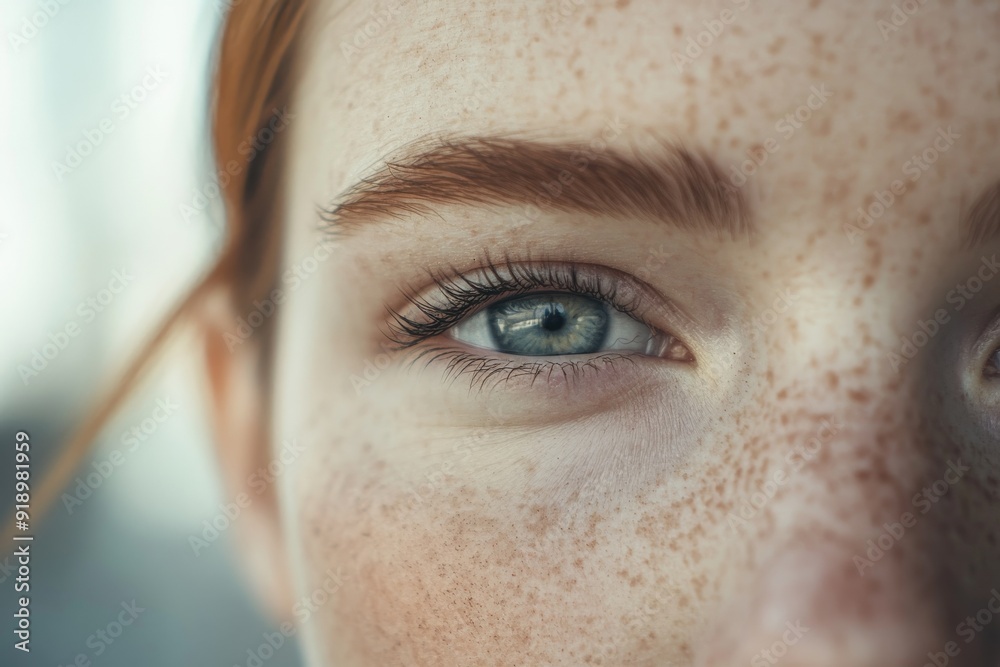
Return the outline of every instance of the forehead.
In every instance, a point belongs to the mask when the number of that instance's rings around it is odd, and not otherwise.
[[[610,127],[626,128],[624,143],[650,134],[707,149],[727,171],[754,171],[749,184],[756,198],[787,212],[822,209],[830,220],[845,221],[878,190],[889,189],[894,180],[906,178],[905,167],[919,168],[924,182],[897,210],[892,225],[910,224],[919,212],[941,226],[955,226],[958,211],[1000,173],[997,144],[1000,139],[1000,7],[984,2],[929,3],[915,0],[895,6],[867,0],[783,3],[780,12],[758,0],[563,0],[544,3],[410,0],[373,5],[329,0],[319,4],[306,44],[298,95],[297,160],[306,161],[321,200],[334,197],[382,157],[422,137],[439,134],[484,135],[515,133],[546,138],[597,140]],[[908,159],[934,156],[927,169]],[[760,171],[745,160],[770,163]]]

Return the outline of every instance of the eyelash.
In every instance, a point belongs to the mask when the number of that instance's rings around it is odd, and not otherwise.
[[[430,279],[437,288],[429,298],[410,291],[403,294],[411,315],[389,307],[390,320],[385,334],[398,350],[411,349],[443,333],[484,307],[505,297],[519,296],[543,289],[564,291],[595,298],[655,330],[659,328],[642,318],[643,301],[638,294],[623,297],[614,280],[594,272],[583,272],[579,266],[562,262],[516,262],[508,258],[498,264],[487,258],[482,267],[469,276],[451,268],[445,271],[429,272]],[[620,363],[635,363],[634,355],[617,352],[608,352],[580,360],[544,360],[506,359],[491,353],[478,353],[455,346],[433,346],[422,350],[410,362],[446,362],[445,370],[446,378],[454,379],[467,375],[473,387],[495,386],[516,379],[526,378],[533,382],[540,377],[561,377],[568,382],[585,373],[611,369]]]
[[[409,292],[403,294],[412,308],[420,312],[423,319],[416,319],[391,308],[388,338],[401,349],[409,348],[443,333],[480,308],[502,297],[520,296],[544,288],[560,290],[591,297],[605,302],[620,311],[655,329],[638,314],[640,305],[637,298],[626,300],[621,297],[615,285],[597,275],[581,275],[577,266],[571,264],[540,262],[519,264],[508,259],[499,265],[488,260],[475,278],[450,268],[447,272],[431,272],[429,276],[443,298],[442,304]]]

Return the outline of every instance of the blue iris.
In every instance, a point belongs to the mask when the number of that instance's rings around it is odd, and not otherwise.
[[[488,307],[487,314],[490,330],[495,344],[499,351],[515,355],[533,356],[587,354],[599,351],[607,338],[609,327],[609,318],[606,305],[600,301],[585,296],[564,293],[526,295],[505,300]]]

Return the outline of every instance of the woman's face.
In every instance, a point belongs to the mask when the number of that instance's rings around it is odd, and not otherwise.
[[[273,395],[273,458],[294,439],[294,463],[276,480],[283,531],[308,658],[314,665],[860,665],[985,664],[1000,635],[1000,449],[1000,324],[999,206],[986,195],[1000,176],[1000,11],[992,2],[809,2],[590,0],[536,3],[407,1],[384,4],[321,2],[307,38],[290,123],[285,255]],[[325,231],[316,206],[331,207]]]

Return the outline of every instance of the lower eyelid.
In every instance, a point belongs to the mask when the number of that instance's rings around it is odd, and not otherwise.
[[[436,368],[442,369],[444,383],[468,382],[470,389],[480,391],[502,388],[511,391],[537,389],[553,390],[564,389],[576,391],[584,387],[583,383],[587,378],[600,376],[604,378],[616,375],[613,370],[619,370],[628,375],[636,369],[640,356],[613,352],[601,353],[580,358],[574,356],[554,357],[516,357],[502,353],[481,354],[482,350],[455,346],[430,348],[418,352],[409,360],[408,365],[419,364],[422,369]],[[588,389],[594,389],[594,385],[588,385]]]

